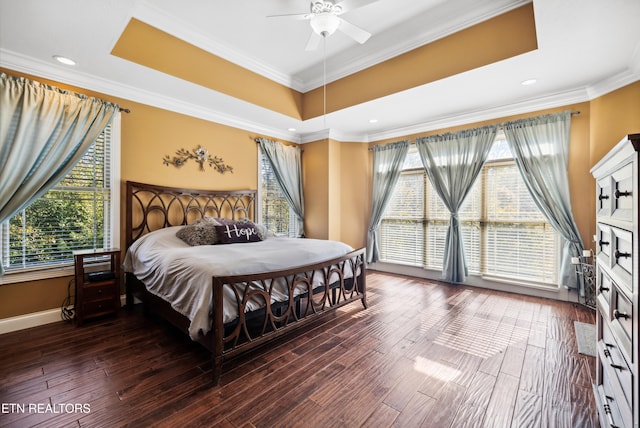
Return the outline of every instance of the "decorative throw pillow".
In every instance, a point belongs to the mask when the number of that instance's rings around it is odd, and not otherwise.
[[[228,218],[218,217],[204,217],[210,219],[220,224],[218,225],[225,225],[229,224],[230,225],[235,223],[237,221]]]
[[[243,219],[240,219],[235,223],[240,224],[246,224],[251,225],[255,227],[259,237],[260,237],[260,240],[265,240],[269,237],[274,235],[263,225],[255,223],[250,220],[246,218],[241,218]]]
[[[218,243],[222,244],[254,242],[262,241],[254,224],[241,223],[237,223],[232,225],[215,226],[218,240]]]
[[[214,245],[219,241],[215,227],[221,224],[213,218],[209,217],[205,217],[189,225],[183,226],[176,234],[176,236],[191,246],[204,245]]]
[[[224,223],[219,221],[222,220],[226,220],[224,219],[217,218],[215,217],[210,217],[206,216],[196,222],[206,222],[211,225],[216,226],[226,224]]]

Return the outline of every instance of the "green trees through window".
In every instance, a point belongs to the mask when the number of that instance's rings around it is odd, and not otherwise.
[[[281,188],[276,179],[275,175],[266,155],[260,151],[260,169],[259,171],[261,213],[260,223],[266,226],[268,230],[279,236],[297,237],[297,223],[295,220],[295,214],[291,209],[282,192]]]
[[[75,167],[63,180],[37,200],[3,224],[0,232],[3,262],[7,272],[25,269],[64,265],[73,263],[72,251],[82,249],[106,248],[112,246],[111,229],[111,125],[109,125]]]

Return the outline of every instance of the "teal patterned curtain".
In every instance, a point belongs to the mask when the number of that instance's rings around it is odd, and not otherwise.
[[[400,141],[395,143],[384,145],[377,145],[373,147],[373,178],[372,201],[371,216],[368,230],[367,251],[367,262],[372,263],[378,261],[380,256],[378,235],[383,214],[390,200],[391,196],[399,178],[402,168],[409,146],[409,141]]]
[[[504,131],[519,170],[528,190],[538,207],[552,226],[563,238],[562,258],[559,275],[560,283],[571,288],[578,288],[578,284],[571,258],[581,256],[584,246],[572,213],[567,169],[570,138],[571,112],[566,111],[556,114],[551,114],[504,123]],[[579,290],[581,296],[584,290]]]
[[[487,126],[487,127],[419,138],[416,141],[419,153],[428,176],[434,188],[445,205],[450,212],[450,222],[447,232],[445,243],[443,266],[443,279],[449,282],[459,283],[464,281],[468,274],[468,269],[465,258],[461,229],[459,223],[458,212],[467,195],[482,169],[496,136],[498,126]]]
[[[0,224],[8,220],[15,214],[40,197],[67,175],[101,133],[119,109],[118,105],[74,93],[23,78],[0,73],[0,166]],[[3,262],[0,258],[0,275],[4,274]]]

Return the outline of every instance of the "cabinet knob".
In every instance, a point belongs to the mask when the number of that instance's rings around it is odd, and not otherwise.
[[[614,194],[616,199],[620,198],[621,197],[627,197],[632,195],[632,192],[630,191],[622,191],[616,190]]]
[[[629,315],[627,313],[623,312],[621,312],[617,309],[616,308],[613,312],[614,317],[617,319],[621,318],[626,319],[630,318],[629,317]]]
[[[616,259],[623,258],[627,258],[631,257],[631,253],[627,252],[621,252],[617,250],[615,252],[615,257]]]

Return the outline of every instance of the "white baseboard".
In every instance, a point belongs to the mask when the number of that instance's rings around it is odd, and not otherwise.
[[[43,325],[55,322],[61,321],[61,308],[49,310],[23,315],[2,319],[0,321],[0,334],[2,334]]]
[[[62,321],[61,314],[61,308],[47,310],[23,315],[2,319],[0,319],[0,334],[3,334],[48,324],[50,323]],[[126,295],[121,295],[121,305],[125,305]]]
[[[574,290],[570,291],[563,287],[539,286],[504,282],[481,277],[482,276],[470,275],[463,285],[489,289],[493,290],[544,298],[563,301],[577,302],[577,295]],[[378,271],[398,274],[438,281],[442,281],[441,272],[418,267],[380,262],[368,265],[367,269],[374,271]]]

